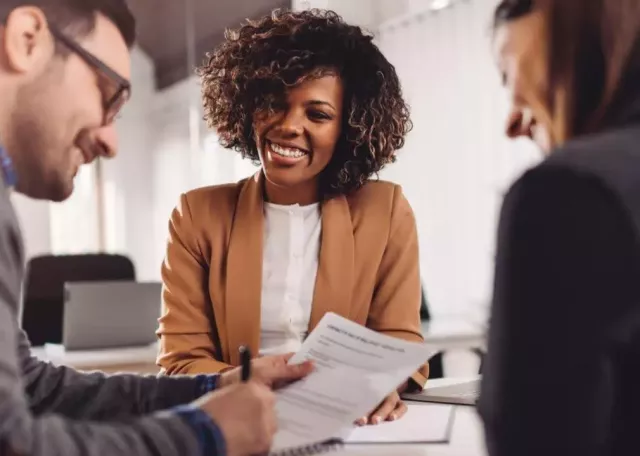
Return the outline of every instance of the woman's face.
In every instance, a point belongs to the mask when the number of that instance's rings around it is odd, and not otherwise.
[[[343,98],[343,85],[341,79],[334,75],[327,75],[307,80],[287,91],[280,105],[275,105],[272,114],[257,113],[254,118],[254,128],[259,155],[268,184],[292,191],[301,190],[308,187],[316,189],[318,177],[331,160],[341,133]]]
[[[499,25],[495,32],[494,41],[494,51],[499,68],[502,74],[503,83],[509,92],[510,110],[506,126],[506,134],[511,138],[526,136],[533,140],[546,155],[556,145],[553,136],[552,119],[546,98],[548,91],[548,80],[547,45],[545,39],[547,35],[544,15],[537,10],[525,16]]]

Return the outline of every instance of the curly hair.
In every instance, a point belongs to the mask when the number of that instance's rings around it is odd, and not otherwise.
[[[345,87],[342,130],[332,160],[320,176],[320,189],[323,196],[349,193],[361,187],[388,163],[395,161],[395,152],[404,145],[404,138],[412,127],[409,117],[409,109],[403,97],[398,77],[395,70],[373,42],[371,36],[364,33],[360,27],[348,25],[334,11],[308,10],[300,12],[278,10],[256,21],[248,21],[237,30],[226,31],[225,41],[207,56],[205,64],[197,70],[202,82],[205,119],[209,127],[217,131],[221,146],[239,151],[243,156],[257,162],[259,158],[253,130],[254,113],[264,110],[272,110],[276,103],[285,97],[287,89],[311,78],[316,78],[331,72],[339,75]]]

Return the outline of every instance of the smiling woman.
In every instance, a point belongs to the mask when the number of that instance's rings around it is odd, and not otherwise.
[[[159,363],[168,374],[217,372],[239,364],[238,348],[244,344],[260,355],[294,352],[327,311],[332,311],[375,330],[404,339],[422,341],[419,312],[421,296],[416,227],[412,210],[397,184],[370,180],[387,164],[393,161],[410,128],[409,115],[395,70],[361,28],[349,25],[333,12],[313,10],[295,13],[279,11],[230,32],[201,69],[206,119],[223,144],[262,166],[256,175],[237,184],[205,188],[183,195],[170,223],[170,239],[163,271],[163,312],[158,333],[162,342]],[[371,422],[400,417],[406,409],[394,391],[371,416]],[[424,385],[429,370],[426,365],[402,387]]]
[[[342,79],[335,74],[329,74],[315,79],[308,80],[289,90],[283,106],[273,108],[272,112],[266,111],[256,113],[254,124],[254,138],[258,155],[267,179],[266,186],[266,194],[270,202],[288,204],[310,204],[316,202],[319,196],[320,175],[332,159],[341,130],[343,87]]]
[[[302,128],[301,118],[306,118],[305,130],[293,143],[306,152],[307,164],[312,166],[303,173],[297,168],[293,173],[299,179],[312,181],[306,190],[317,199],[350,192],[362,186],[386,164],[394,161],[396,151],[404,145],[404,137],[411,127],[409,115],[395,70],[372,42],[372,37],[363,33],[361,29],[344,23],[341,18],[332,12],[306,11],[298,13],[276,11],[273,15],[249,23],[240,29],[227,33],[227,40],[209,56],[208,62],[200,69],[203,85],[204,105],[209,126],[217,130],[224,146],[238,150],[244,156],[268,166],[262,148],[271,133],[287,143],[289,135],[300,133],[290,129]]]

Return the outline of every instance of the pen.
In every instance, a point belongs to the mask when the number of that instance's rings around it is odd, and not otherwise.
[[[241,382],[247,382],[251,375],[251,356],[250,349],[244,345],[239,348],[241,364]]]

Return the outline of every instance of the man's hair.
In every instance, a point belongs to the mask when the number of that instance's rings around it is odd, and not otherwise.
[[[373,41],[360,27],[349,25],[334,12],[319,10],[296,12],[278,10],[255,21],[248,21],[237,30],[227,32],[225,41],[218,46],[199,70],[202,81],[205,115],[208,125],[217,131],[222,145],[238,151],[244,156],[258,163],[259,157],[253,131],[254,113],[273,111],[285,99],[287,91],[305,81],[331,74],[340,76],[345,86],[342,132],[332,159],[320,178],[321,194],[325,197],[348,193],[358,189],[379,172],[386,164],[394,161],[396,151],[404,146],[404,139],[411,126],[408,107],[403,98],[399,80],[394,67],[382,54]]]
[[[116,25],[128,47],[132,46],[135,40],[136,31],[135,20],[125,0],[0,0],[0,23],[5,21],[11,12],[18,7],[27,6],[34,6],[42,9],[48,20],[57,27],[73,36],[84,36],[90,33],[94,28],[97,14],[101,14]]]
[[[550,84],[548,97],[556,122],[561,122],[555,127],[565,139],[601,129],[616,122],[629,101],[640,95],[640,0],[519,0],[503,0],[496,8],[494,16],[494,28],[536,11],[542,11],[545,16],[548,30],[549,80]]]

